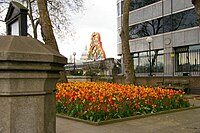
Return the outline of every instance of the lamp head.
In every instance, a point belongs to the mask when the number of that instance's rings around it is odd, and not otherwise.
[[[152,37],[147,37],[146,40],[149,44],[150,43],[153,41]]]

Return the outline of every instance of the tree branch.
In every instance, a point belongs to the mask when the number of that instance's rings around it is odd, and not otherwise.
[[[9,4],[11,2],[0,2],[0,4]]]

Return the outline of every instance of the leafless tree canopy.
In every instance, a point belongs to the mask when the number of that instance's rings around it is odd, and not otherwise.
[[[81,10],[83,10],[83,0],[47,0],[48,7],[52,25],[55,33],[59,37],[63,38],[63,36],[69,34],[67,33],[72,33],[73,27],[72,29],[72,24],[70,20],[71,15],[80,11]],[[29,34],[33,35],[34,38],[37,38],[37,31],[39,23],[39,14],[37,4],[37,0],[15,0],[19,2],[29,9],[29,28],[32,27],[32,30],[28,30],[34,32]],[[4,20],[9,4],[12,0],[0,0],[0,21],[4,21]]]

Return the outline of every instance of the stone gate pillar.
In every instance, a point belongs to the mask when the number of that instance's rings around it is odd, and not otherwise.
[[[37,40],[27,37],[21,36],[0,36],[0,133],[56,133],[56,122],[55,95],[55,85],[59,77],[59,71],[63,70],[63,66],[66,64],[66,59],[61,55],[46,45],[42,43]]]

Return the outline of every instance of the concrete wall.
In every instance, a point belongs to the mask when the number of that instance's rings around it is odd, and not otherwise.
[[[129,25],[132,25],[147,21],[153,19],[168,15],[172,13],[174,13],[189,9],[194,7],[191,1],[192,0],[172,0],[173,1],[171,4],[171,0],[165,0],[163,2],[163,4],[162,1],[160,1],[144,7],[131,11],[129,15]],[[117,21],[118,29],[121,28],[121,16],[118,16]],[[171,8],[172,6],[172,10],[171,12]]]

